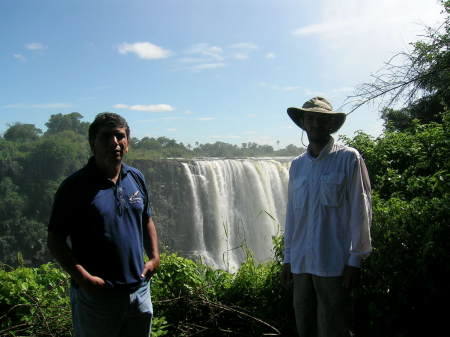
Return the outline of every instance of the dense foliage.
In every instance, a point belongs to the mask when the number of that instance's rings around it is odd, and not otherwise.
[[[365,320],[365,335],[422,336],[444,336],[444,313],[440,308],[446,306],[449,300],[450,266],[447,262],[450,245],[448,239],[450,235],[450,160],[450,113],[447,109],[442,115],[443,123],[417,124],[405,131],[388,131],[381,138],[373,139],[366,134],[360,133],[352,139],[345,139],[349,144],[359,149],[365,159],[369,169],[374,191],[374,201],[372,235],[374,250],[370,257],[365,263],[362,283],[363,287],[358,294],[361,301],[361,307],[360,318]]]
[[[61,337],[70,336],[71,323],[70,319],[71,315],[68,294],[68,276],[59,269],[47,263],[38,268],[20,267],[14,270],[0,269],[0,336],[56,336]]]
[[[152,336],[259,336],[265,333],[290,336],[293,332],[292,319],[292,312],[289,308],[290,298],[288,291],[278,286],[279,261],[258,266],[250,256],[237,273],[233,275],[224,271],[213,269],[209,267],[175,255],[163,254],[160,270],[154,277],[152,283],[152,298],[155,314],[152,325]],[[71,324],[70,305],[68,297],[69,281],[65,273],[51,263],[35,268],[20,267],[13,270],[0,270],[0,336],[55,336],[62,337],[71,336]]]

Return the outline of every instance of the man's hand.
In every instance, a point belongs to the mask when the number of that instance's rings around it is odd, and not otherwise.
[[[160,262],[159,258],[153,258],[145,263],[144,268],[141,275],[141,278],[150,279],[156,272],[156,271],[160,264]]]
[[[82,288],[88,291],[94,291],[105,287],[106,283],[105,280],[97,276],[92,275],[88,272],[80,265],[76,265],[75,268],[78,272],[77,273],[72,275],[76,283]]]
[[[85,279],[84,283],[89,287],[99,288],[104,287],[106,283],[105,282],[102,278],[95,276],[90,275],[89,279]]]
[[[102,278],[92,275],[80,264],[76,262],[72,254],[72,252],[67,245],[65,237],[49,231],[47,244],[50,252],[55,258],[66,272],[70,275],[77,285],[84,289],[92,291],[101,288],[105,287],[105,282]]]
[[[360,280],[360,268],[347,265],[346,265],[344,269],[343,276],[343,285],[345,289],[351,290],[359,286]]]
[[[289,263],[285,263],[283,266],[283,268],[280,275],[281,283],[283,287],[288,288],[290,283],[292,279],[291,266]]]

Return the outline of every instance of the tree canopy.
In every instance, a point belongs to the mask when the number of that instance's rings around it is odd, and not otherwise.
[[[37,140],[42,133],[42,130],[38,129],[32,124],[24,124],[17,122],[9,127],[5,132],[3,136],[5,140],[16,142],[21,142],[32,141]]]
[[[88,132],[89,124],[88,122],[82,122],[83,115],[77,112],[73,112],[68,114],[60,114],[62,113],[52,115],[47,123],[45,124],[47,128],[46,134],[54,134],[65,131],[73,131],[82,135],[87,136]]]

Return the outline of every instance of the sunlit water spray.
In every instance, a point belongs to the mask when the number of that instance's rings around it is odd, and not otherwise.
[[[193,224],[188,228],[184,229],[191,232],[182,236],[186,239],[171,248],[187,256],[203,260],[203,262],[216,268],[231,270],[236,270],[245,258],[245,252],[244,247],[249,249],[258,261],[265,261],[272,258],[272,236],[280,233],[280,227],[284,222],[287,197],[288,173],[290,160],[256,159],[209,159],[207,160],[197,160],[181,163],[189,186],[190,195],[184,196],[189,200],[188,204],[190,209],[186,211],[186,217],[193,217],[188,222]]]

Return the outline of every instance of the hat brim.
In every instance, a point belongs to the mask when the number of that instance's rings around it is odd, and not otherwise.
[[[292,119],[295,124],[303,130],[305,130],[303,123],[303,116],[306,111],[312,112],[323,115],[333,116],[335,120],[335,125],[330,129],[330,134],[337,132],[341,128],[344,123],[346,119],[346,114],[341,112],[331,111],[323,109],[317,108],[307,108],[291,107],[287,109],[288,116]]]

